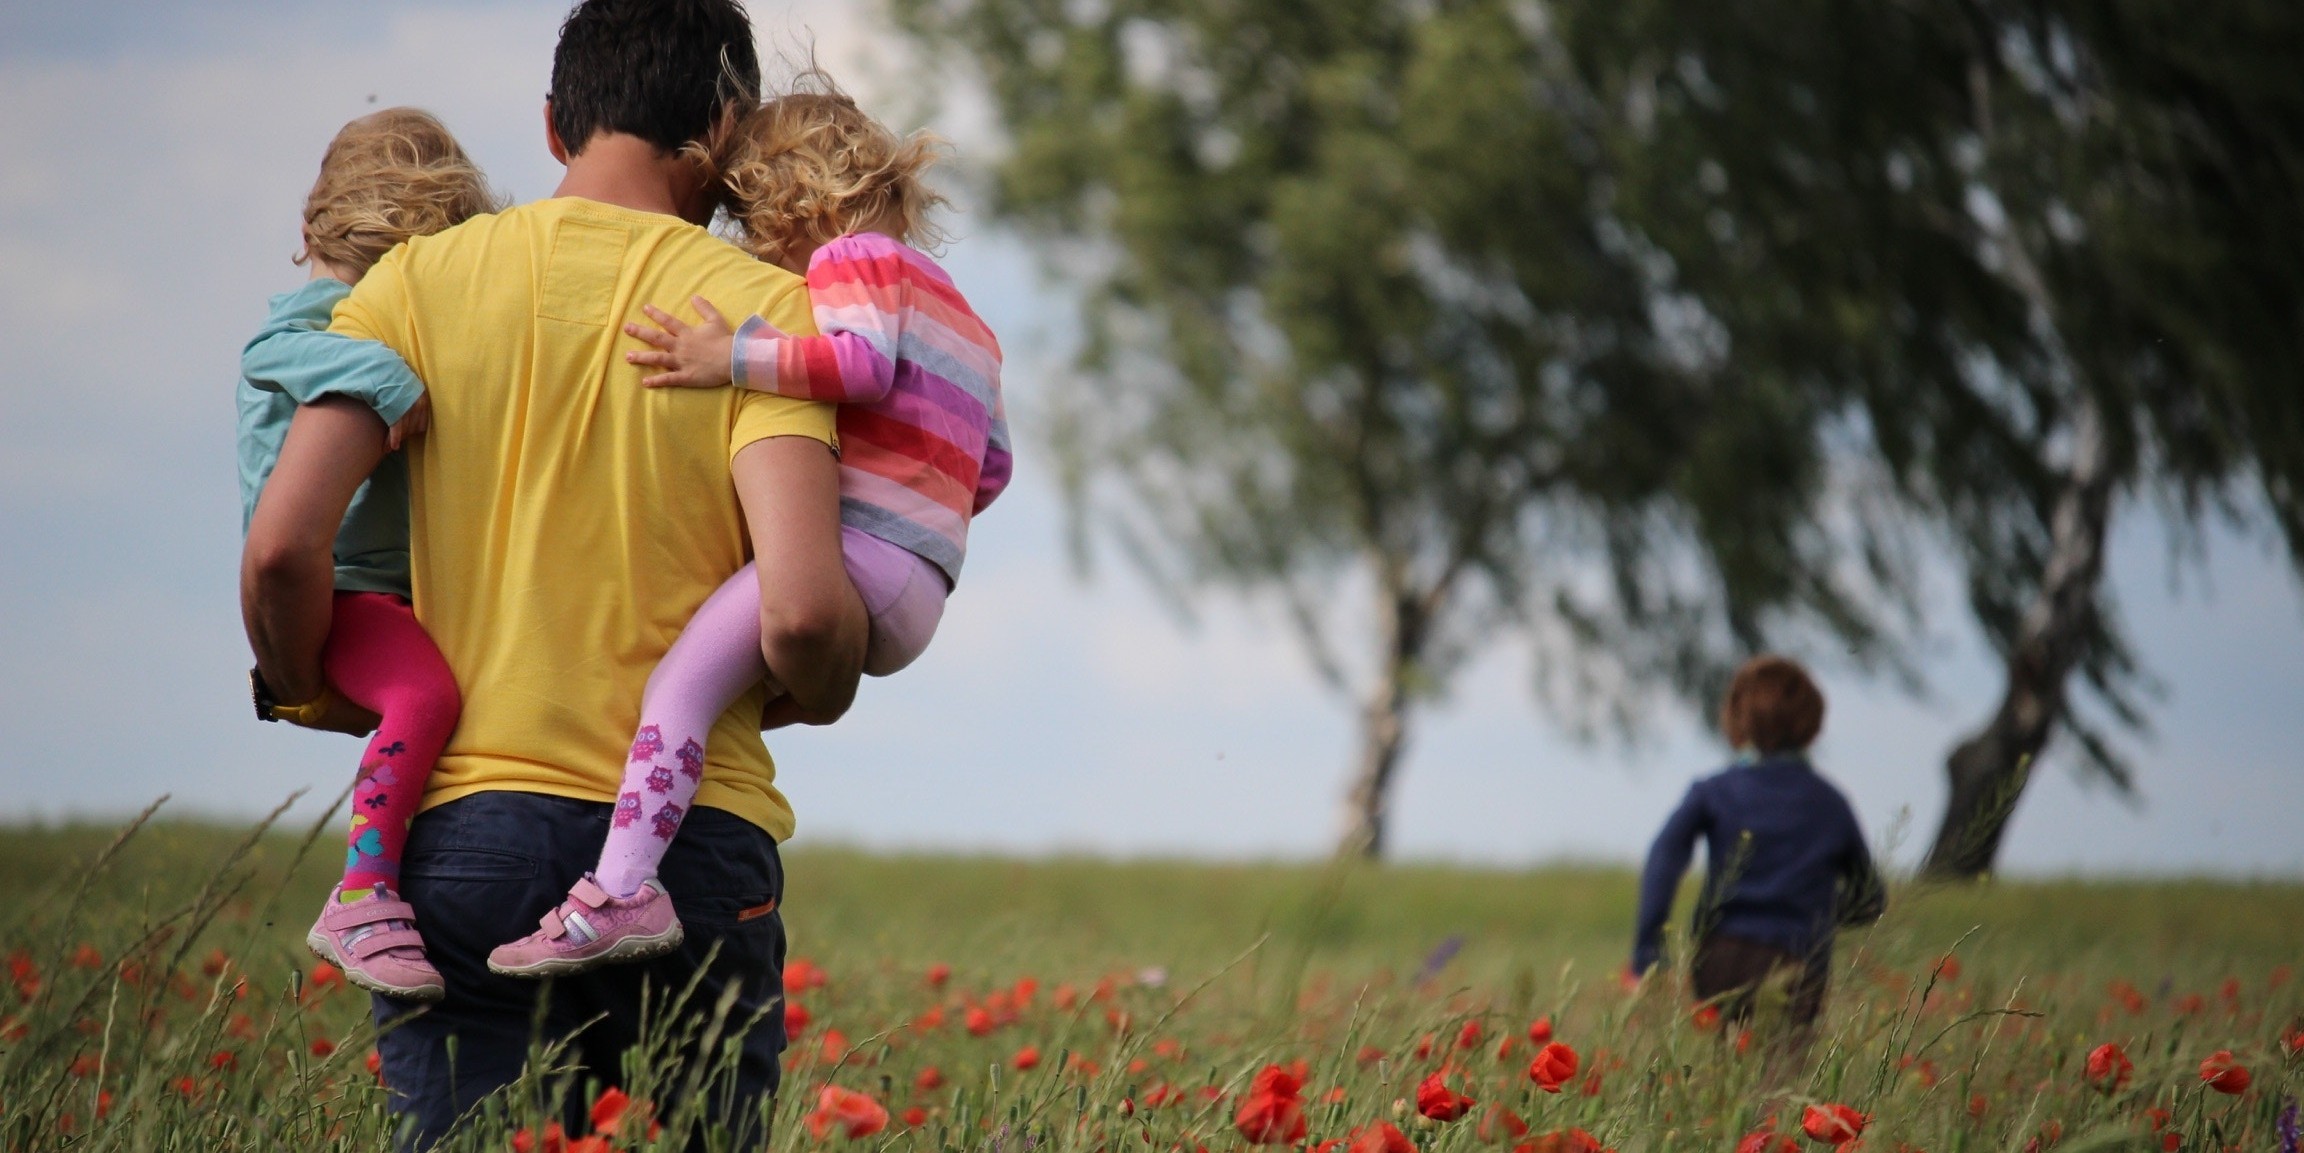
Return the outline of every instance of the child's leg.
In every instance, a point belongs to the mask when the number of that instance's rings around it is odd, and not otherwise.
[[[760,597],[756,568],[748,563],[711,595],[686,626],[650,678],[644,697],[640,722],[596,875],[598,885],[613,897],[629,897],[652,877],[701,784],[709,729],[730,704],[768,674],[761,652]]]
[[[398,889],[402,848],[432,768],[459,719],[460,697],[448,664],[405,602],[384,593],[350,592],[335,595],[330,634],[322,655],[326,678],[346,698],[380,715],[379,725],[364,754],[353,794],[353,809],[342,892],[347,901],[366,896],[377,885]]]
[[[942,570],[916,554],[857,529],[843,525],[842,537],[844,565],[870,617],[870,630],[864,672],[874,676],[887,676],[908,666],[924,651],[938,626],[950,588]]]

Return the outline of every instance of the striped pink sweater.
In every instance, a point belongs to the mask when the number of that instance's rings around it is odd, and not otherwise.
[[[937,565],[956,584],[963,563],[969,521],[1004,490],[1012,472],[1011,444],[999,387],[1000,354],[996,338],[969,307],[946,273],[930,258],[882,234],[860,232],[819,247],[810,261],[806,279],[820,336],[787,337],[756,315],[743,323],[734,342],[732,373],[735,384],[788,397],[838,403],[843,523],[913,552]]]

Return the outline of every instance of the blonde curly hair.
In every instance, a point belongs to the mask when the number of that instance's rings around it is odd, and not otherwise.
[[[719,143],[710,159],[727,191],[727,211],[740,230],[738,244],[759,259],[788,267],[804,262],[809,252],[845,234],[871,225],[901,229],[895,239],[918,248],[934,248],[946,238],[928,218],[931,209],[948,202],[928,186],[922,176],[939,158],[945,142],[926,131],[900,137],[864,113],[820,71],[812,71],[801,78],[823,89],[776,96],[743,117]]]
[[[475,215],[498,211],[502,205],[480,171],[445,127],[431,113],[398,106],[350,121],[331,140],[304,208],[304,248],[295,259],[300,265],[315,258],[352,275],[364,274],[388,249],[411,237],[439,232]]]

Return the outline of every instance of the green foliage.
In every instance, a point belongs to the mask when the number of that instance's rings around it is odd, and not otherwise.
[[[1808,1065],[1771,1057],[1766,1029],[1742,1052],[1733,1030],[1693,1022],[1676,980],[1659,976],[1635,994],[1619,988],[1635,879],[1612,869],[1479,870],[888,857],[804,849],[790,854],[787,906],[796,955],[825,978],[791,991],[810,1018],[792,1051],[771,1149],[1243,1149],[1232,1121],[1251,1076],[1266,1063],[1308,1062],[1311,1140],[1391,1119],[1426,1153],[1514,1146],[1483,1112],[1500,1105],[1541,1133],[1580,1126],[1622,1152],[1723,1149],[1770,1117],[1790,1130],[1807,1102],[1841,1101],[1873,1116],[1866,1147],[2010,1151],[2057,1131],[2065,1149],[2158,1148],[2147,1110],[2165,1108],[2186,1146],[2269,1148],[2278,1107],[2304,1087],[2304,1060],[2281,1047],[2304,1013],[2292,966],[2304,948],[2304,889],[2279,884],[2057,882],[1895,892],[1885,921],[1840,941],[1831,1012]],[[17,1149],[136,1150],[381,1149],[389,1140],[383,1093],[363,1064],[373,1037],[362,995],[313,978],[301,930],[335,874],[306,839],[159,823],[117,847],[105,829],[0,832],[0,862],[35,880],[0,932],[11,980],[0,988],[0,1142]],[[534,1150],[555,1101],[594,1097],[540,1047],[531,1073],[449,1145],[501,1153],[524,1128]],[[886,1131],[863,1141],[813,1137],[804,1120],[827,1084],[869,1094],[896,1115]],[[1578,1079],[1557,1096],[1528,1083],[1526,1027],[1539,1015],[1582,1056]],[[1446,1126],[1420,1122],[1408,1104],[1418,1081],[1444,1064],[1482,1109]],[[2100,1042],[2120,1043],[2135,1063],[2133,1082],[2109,1094],[2087,1084],[2082,1058]],[[688,1071],[641,1057],[615,1078],[636,1102],[665,1098]],[[2235,1099],[2205,1091],[2197,1066],[2216,1049],[2232,1049],[2255,1083]],[[656,1142],[632,1125],[614,1148],[675,1148],[685,1115],[676,1106]]]
[[[1323,633],[1340,573],[1374,588],[1384,645],[1405,651],[1413,697],[1438,691],[1460,658],[1510,625],[1536,639],[1556,701],[1628,708],[1647,685],[1708,702],[1731,661],[1763,645],[1833,646],[1895,665],[1920,541],[1949,543],[1986,636],[2008,653],[2039,598],[2080,413],[2098,411],[2123,499],[2162,498],[2184,523],[2262,503],[2304,560],[2304,328],[2304,88],[2291,80],[2304,11],[2272,0],[2218,6],[2211,16],[2165,0],[2077,3],[1614,0],[1346,0],[894,0],[899,25],[985,81],[1012,146],[993,170],[993,202],[1087,292],[1084,370],[1057,393],[1057,435],[1080,520],[1104,526],[1173,589],[1208,583],[1283,594],[1332,680],[1344,679]],[[2139,724],[2137,667],[2092,579],[2078,613],[2077,672],[2120,722]],[[2090,764],[2126,781],[2106,736],[2062,711]]]

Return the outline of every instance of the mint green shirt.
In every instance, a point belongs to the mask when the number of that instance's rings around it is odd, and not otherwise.
[[[296,408],[325,395],[343,395],[366,403],[388,424],[398,421],[420,398],[424,385],[398,354],[383,344],[326,332],[335,305],[350,293],[347,284],[323,277],[271,299],[265,324],[243,349],[242,378],[237,389],[237,447],[245,533],[260,495],[274,468]],[[355,494],[334,542],[335,589],[409,595],[409,488],[404,453],[388,454]]]

